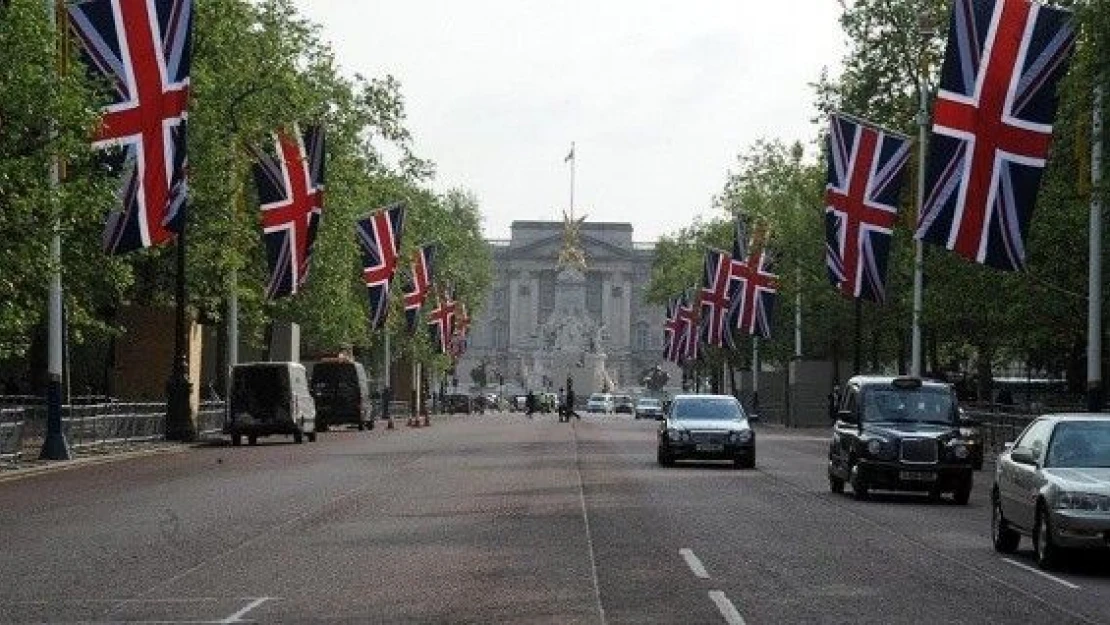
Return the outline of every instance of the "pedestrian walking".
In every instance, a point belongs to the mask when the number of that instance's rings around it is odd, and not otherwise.
[[[533,391],[529,390],[526,396],[525,401],[525,408],[526,414],[529,418],[533,418],[533,415],[536,409],[536,398]]]

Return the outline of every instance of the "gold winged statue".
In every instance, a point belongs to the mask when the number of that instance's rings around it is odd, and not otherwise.
[[[562,267],[573,268],[584,273],[587,268],[585,254],[581,244],[580,231],[586,216],[576,218],[565,211],[563,212],[564,222],[563,241],[558,258],[558,264]]]

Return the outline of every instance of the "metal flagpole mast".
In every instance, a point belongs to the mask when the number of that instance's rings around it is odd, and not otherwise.
[[[1102,265],[1101,261],[1102,243],[1102,190],[1100,186],[1102,169],[1102,87],[1096,79],[1092,115],[1092,140],[1091,171],[1092,193],[1089,220],[1089,273],[1087,376],[1087,410],[1093,412],[1100,412],[1103,406],[1103,394],[1101,368],[1101,345]]]
[[[67,460],[71,458],[71,452],[62,428],[62,364],[63,360],[62,327],[63,319],[62,300],[60,220],[54,194],[60,184],[61,170],[60,156],[54,155],[51,160],[50,173],[51,201],[54,215],[53,232],[50,247],[51,273],[48,296],[48,364],[47,405],[47,431],[40,454],[40,459]],[[57,12],[59,7],[54,0],[46,0],[45,4],[52,33],[57,40]],[[54,135],[53,123],[49,134]]]
[[[758,416],[759,406],[758,392],[759,388],[759,373],[760,369],[759,348],[759,336],[755,334],[752,338],[753,355],[752,358],[752,400],[751,402],[753,414]]]
[[[391,389],[391,373],[390,366],[391,354],[390,335],[388,325],[384,325],[383,374],[382,401],[383,403],[382,414],[389,424],[389,426],[392,430],[392,417],[390,413]]]
[[[572,141],[571,149],[568,157],[570,161],[570,202],[569,207],[571,220],[574,218],[574,201],[576,156],[575,147],[575,142]]]
[[[795,296],[795,311],[794,320],[795,324],[794,333],[794,356],[796,360],[800,360],[802,356],[802,295],[801,290],[802,272],[800,266],[796,270],[796,280],[798,287]]]
[[[921,240],[915,238],[912,322],[912,341],[910,375],[917,377],[921,376],[922,350],[922,334],[921,329],[923,306],[923,283],[924,245]],[[916,120],[919,128],[918,149],[919,158],[918,176],[917,213],[919,219],[922,213],[926,183],[925,172],[927,135],[929,119],[927,108],[928,89],[926,84],[927,78],[924,63],[921,63],[918,87],[919,103]],[[922,52],[934,30],[925,14],[918,16],[918,33],[921,39]]]

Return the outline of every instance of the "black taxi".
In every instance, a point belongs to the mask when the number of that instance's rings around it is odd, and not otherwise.
[[[972,492],[974,463],[973,450],[961,434],[962,421],[955,394],[951,386],[945,383],[912,377],[877,376],[856,376],[848,380],[837,404],[833,434],[829,452],[828,477],[831,491],[842,494],[846,482],[850,484],[856,499],[866,499],[871,489],[928,492],[933,499],[950,492],[957,503],[966,505]]]

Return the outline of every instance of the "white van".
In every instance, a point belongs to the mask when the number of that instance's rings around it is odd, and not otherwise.
[[[587,413],[594,413],[612,414],[615,409],[614,399],[612,394],[606,393],[594,393],[589,398],[587,404]]]
[[[315,404],[309,390],[306,368],[298,362],[259,362],[239,364],[232,368],[232,385],[224,433],[230,435],[233,446],[239,446],[244,435],[248,438],[249,444],[256,445],[258,437],[279,434],[292,435],[296,443],[302,443],[305,437],[311,442],[316,440],[315,425]]]

